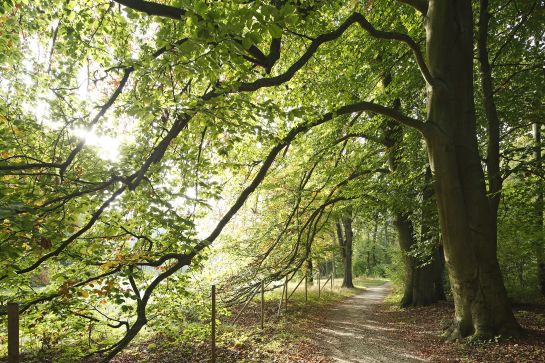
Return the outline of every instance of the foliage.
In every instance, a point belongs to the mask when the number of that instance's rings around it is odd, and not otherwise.
[[[286,277],[301,276],[309,260],[323,270],[334,253],[339,261],[334,222],[349,208],[354,211],[355,250],[354,271],[359,274],[400,278],[400,256],[391,227],[392,213],[410,211],[417,241],[423,240],[423,193],[427,163],[421,135],[412,126],[426,118],[426,84],[419,67],[420,45],[424,38],[423,19],[413,8],[394,1],[163,1],[143,10],[144,1],[65,1],[12,0],[0,3],[0,287],[0,302],[19,301],[25,318],[22,332],[45,348],[75,346],[85,340],[91,324],[98,340],[71,354],[79,356],[101,348],[113,357],[143,330],[148,333],[173,333],[180,339],[209,334],[202,322],[208,320],[208,285],[217,284],[223,296],[222,306],[246,301],[258,290],[261,280],[274,284]],[[533,161],[535,148],[528,133],[530,124],[543,122],[543,65],[542,3],[538,1],[522,5],[493,1],[489,43],[496,87],[494,96],[502,123],[501,162],[504,181],[499,228],[499,260],[511,290],[521,282],[535,290],[537,251],[545,241],[526,204],[535,196],[535,182],[545,177]],[[479,146],[483,155],[487,144],[486,116],[478,96]],[[395,148],[387,143],[393,118],[403,124],[395,130],[403,139]],[[429,256],[430,244],[420,243],[411,251],[424,265]],[[392,154],[399,167],[391,169]]]

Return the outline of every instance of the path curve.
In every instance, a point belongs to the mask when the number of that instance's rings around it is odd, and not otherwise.
[[[369,287],[362,293],[346,300],[332,307],[329,314],[316,334],[317,343],[326,349],[328,355],[334,362],[349,363],[361,363],[394,362],[398,363],[413,362],[425,362],[425,360],[412,354],[410,342],[395,339],[387,332],[391,329],[376,319],[376,311],[382,304],[385,297],[391,292],[391,286],[388,282],[380,286]]]

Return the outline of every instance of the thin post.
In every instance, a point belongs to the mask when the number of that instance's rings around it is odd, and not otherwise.
[[[281,299],[280,298],[277,314],[277,316],[280,316],[281,310],[282,305],[284,297],[284,291],[286,287],[286,286],[284,283],[283,285],[279,285],[282,286],[282,290]]]
[[[8,363],[20,363],[19,348],[19,307],[18,303],[7,303],[8,323]]]
[[[288,278],[286,275],[285,282],[285,294],[286,292],[285,301],[285,310],[287,314],[288,308]]]
[[[261,320],[260,325],[262,331],[264,328],[264,283],[265,282],[261,281]]]
[[[333,280],[336,276],[336,272],[335,259],[335,253],[333,250],[332,255],[332,268]]]
[[[216,362],[216,289],[215,285],[212,285],[211,293],[212,297],[212,304],[211,325],[211,362],[214,363]]]
[[[320,274],[320,271],[318,271],[318,298],[320,298],[321,292]]]
[[[305,277],[305,302],[309,301],[308,300],[308,272],[307,270]]]

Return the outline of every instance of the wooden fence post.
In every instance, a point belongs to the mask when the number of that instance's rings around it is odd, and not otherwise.
[[[8,323],[8,363],[20,363],[19,348],[19,307],[18,303],[7,303]]]
[[[305,304],[308,300],[308,271],[306,271],[305,278]]]
[[[211,291],[212,301],[211,324],[211,362],[214,363],[216,362],[216,289],[215,285],[212,285]]]
[[[335,278],[336,274],[335,257],[335,253],[333,250],[332,255],[332,270],[333,278]]]
[[[285,291],[286,295],[285,304],[285,310],[287,314],[288,308],[288,278],[286,275],[285,282]]]
[[[264,328],[264,283],[262,279],[261,284],[261,322],[260,326],[262,331]]]
[[[320,298],[321,290],[320,274],[320,271],[318,271],[318,298]]]

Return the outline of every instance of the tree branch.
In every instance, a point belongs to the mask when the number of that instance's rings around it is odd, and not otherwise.
[[[290,144],[299,134],[304,133],[313,128],[333,119],[339,115],[347,114],[364,111],[369,112],[374,112],[388,116],[397,121],[418,130],[424,134],[426,125],[422,122],[404,115],[397,110],[383,106],[370,102],[363,101],[358,103],[340,107],[336,111],[327,113],[320,119],[310,122],[306,122],[294,128],[284,137],[282,141],[272,148],[252,182],[247,186],[239,196],[233,205],[222,218],[208,237],[202,241],[195,247],[195,251],[198,252],[211,244],[220,234],[223,229],[232,218],[243,205],[249,196],[259,185],[262,182],[280,151]]]
[[[73,161],[79,152],[82,150],[86,143],[86,142],[83,138],[70,153],[65,161],[61,163],[42,162],[26,164],[4,165],[0,165],[0,171],[13,171],[44,168],[58,168],[61,178],[68,167]],[[105,104],[100,107],[99,111],[87,126],[88,127],[94,126],[106,113],[113,105],[125,87],[131,74],[135,69],[133,65],[128,67],[124,67],[124,73],[118,85]],[[152,53],[152,58],[157,58],[166,52],[170,47],[163,46]],[[182,38],[174,43],[174,45],[179,45],[187,41],[189,38]]]
[[[404,3],[411,6],[420,12],[421,14],[426,15],[428,10],[428,0],[398,0],[399,2]]]
[[[356,23],[373,37],[386,40],[395,40],[406,44],[412,50],[420,70],[427,83],[431,85],[435,84],[434,80],[428,68],[423,55],[417,43],[409,36],[402,33],[377,30],[373,25],[368,22],[362,14],[358,13],[354,13],[342,24],[335,30],[331,32],[323,34],[313,40],[303,55],[283,73],[273,77],[266,78],[262,78],[252,82],[243,82],[237,89],[230,91],[226,91],[226,93],[243,92],[248,92],[255,91],[264,87],[271,87],[279,85],[291,80],[296,73],[310,60],[322,44],[335,40],[342,36],[347,29],[352,25]],[[216,91],[211,91],[202,98],[209,99],[217,95]]]
[[[140,11],[150,15],[165,17],[174,19],[178,20],[187,13],[185,9],[184,9],[171,6],[148,1],[138,0],[115,0],[116,2],[134,10]]]

